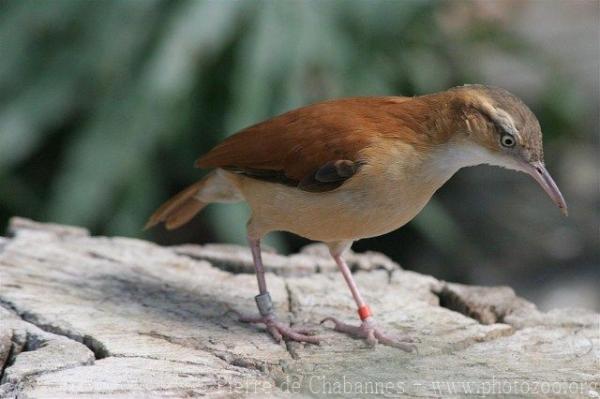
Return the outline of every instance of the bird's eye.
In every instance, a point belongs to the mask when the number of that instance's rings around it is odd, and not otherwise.
[[[505,134],[501,136],[501,143],[503,147],[511,148],[515,146],[516,142],[514,137],[513,136],[508,134]]]

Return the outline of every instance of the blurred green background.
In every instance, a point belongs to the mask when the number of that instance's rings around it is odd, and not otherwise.
[[[319,100],[350,95],[419,95],[466,83],[485,83],[503,87],[524,98],[539,118],[544,131],[547,164],[565,195],[572,215],[565,220],[538,186],[527,176],[485,166],[463,170],[439,191],[419,217],[396,233],[355,243],[355,251],[380,250],[408,268],[458,282],[481,284],[508,284],[544,308],[575,305],[600,308],[598,285],[600,275],[598,158],[599,104],[599,1],[548,1],[254,1],[64,0],[42,1],[0,1],[0,221],[4,227],[10,216],[19,215],[39,220],[88,226],[94,234],[135,236],[163,243],[243,242],[247,210],[244,206],[212,205],[188,226],[170,234],[159,228],[145,233],[141,229],[148,215],[166,199],[205,173],[192,167],[194,160],[228,135],[244,127],[287,110]],[[271,236],[268,242],[282,252],[297,251],[307,241],[282,232]]]

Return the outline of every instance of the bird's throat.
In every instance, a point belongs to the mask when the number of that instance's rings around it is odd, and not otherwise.
[[[464,140],[460,142],[450,142],[436,148],[432,149],[423,164],[423,178],[439,182],[440,187],[461,168],[485,164],[493,165],[515,170],[520,170],[517,164],[507,156],[499,153],[495,153],[476,143]]]

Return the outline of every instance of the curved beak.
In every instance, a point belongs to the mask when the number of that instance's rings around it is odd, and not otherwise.
[[[542,162],[530,162],[532,163],[523,162],[524,171],[533,177],[540,185],[560,210],[564,216],[568,216],[568,211],[566,203],[563,196],[558,187]]]

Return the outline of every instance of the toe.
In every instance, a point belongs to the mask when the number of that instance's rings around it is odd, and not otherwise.
[[[333,317],[327,317],[321,321],[321,325],[322,324],[327,321],[330,321],[334,323],[334,331],[345,333],[350,335],[356,338],[361,338],[365,337],[365,333],[360,327],[347,324]]]
[[[317,331],[309,327],[295,327],[294,326],[293,331],[300,334],[309,336],[316,335]]]
[[[375,336],[378,342],[384,345],[397,348],[403,350],[407,352],[417,352],[418,354],[417,347],[413,343],[398,339],[392,338],[378,331],[375,331]]]
[[[231,312],[237,316],[239,322],[246,323],[258,324],[259,323],[264,323],[268,320],[268,315],[267,317],[260,315],[253,315],[243,314],[234,309],[230,309],[230,313]]]
[[[377,345],[378,341],[378,340],[375,335],[375,331],[373,330],[368,330],[366,333],[366,341],[369,345],[373,347]]]
[[[409,343],[398,341],[383,339],[385,340],[378,340],[381,344],[399,349],[409,353],[414,353],[412,352],[418,353],[418,349],[417,349],[416,345]]]
[[[307,335],[300,332],[294,329],[280,323],[278,323],[277,328],[281,334],[285,337],[298,342],[305,342],[319,345],[320,341],[319,337]]]
[[[267,330],[277,343],[281,343],[283,339],[283,336],[275,325],[272,325],[268,324],[267,326]]]

